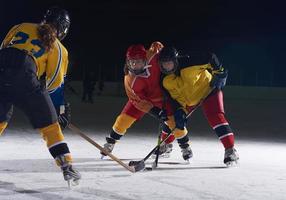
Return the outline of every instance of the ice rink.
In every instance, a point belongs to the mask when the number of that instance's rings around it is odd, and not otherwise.
[[[98,150],[79,136],[69,130],[65,131],[65,136],[75,161],[75,165],[82,175],[80,185],[69,190],[60,170],[56,167],[43,141],[38,133],[29,126],[22,113],[16,111],[12,121],[8,128],[0,139],[0,200],[69,199],[123,200],[168,199],[176,200],[191,199],[218,199],[222,200],[235,199],[286,200],[286,150],[285,115],[286,111],[283,99],[265,99],[259,100],[227,97],[225,101],[227,114],[236,135],[236,147],[240,156],[239,165],[227,169],[223,163],[224,149],[204,119],[199,110],[194,114],[189,124],[192,149],[194,156],[189,165],[182,160],[179,146],[175,143],[171,157],[167,159],[160,159],[158,169],[151,171],[131,173],[110,159],[101,160]],[[95,99],[95,104],[83,104],[75,97],[70,99],[73,106],[73,123],[100,144],[105,143],[104,139],[125,102],[125,98],[108,96]],[[151,117],[147,116],[129,130],[128,134],[116,145],[113,154],[127,163],[131,160],[141,160],[156,145],[158,124]],[[147,166],[151,166],[153,159],[146,162]]]

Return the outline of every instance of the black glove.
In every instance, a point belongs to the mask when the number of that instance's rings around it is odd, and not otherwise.
[[[158,107],[154,106],[149,112],[149,114],[161,121],[166,121],[168,120],[167,113],[165,109],[161,109]]]
[[[211,52],[211,56],[210,61],[209,61],[214,71],[215,70],[221,70],[222,68],[222,64],[217,57],[216,54],[212,53]]]
[[[184,130],[184,128],[186,125],[186,120],[187,122],[186,116],[187,116],[184,110],[182,109],[184,108],[180,108],[176,110],[174,114],[175,121],[176,125],[176,128],[183,130]]]
[[[64,104],[66,105],[62,105],[56,108],[57,113],[58,117],[58,121],[60,125],[62,130],[63,130],[70,124],[71,120],[71,108],[69,103]]]
[[[210,82],[210,86],[214,88],[216,88],[220,90],[226,85],[226,81],[228,76],[228,72],[229,71],[225,70],[224,71],[214,75],[212,81]]]

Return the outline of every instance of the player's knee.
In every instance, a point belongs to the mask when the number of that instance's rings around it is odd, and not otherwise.
[[[225,117],[225,114],[223,113],[212,113],[208,115],[208,121],[211,127],[213,128],[219,124],[227,123],[227,121]]]
[[[47,145],[49,148],[57,143],[58,143],[64,140],[64,137],[61,130],[60,126],[57,122],[43,128],[39,129],[42,136],[45,141],[46,141]]]

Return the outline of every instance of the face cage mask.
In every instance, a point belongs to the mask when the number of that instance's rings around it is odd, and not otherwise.
[[[70,26],[70,22],[66,21],[67,20],[62,20],[61,23],[57,24],[57,36],[60,41],[62,41],[66,36],[68,32]]]
[[[173,60],[166,60],[160,61],[160,69],[163,74],[167,75],[175,73],[178,67],[178,63],[177,59]],[[168,62],[171,61],[175,64],[174,65],[173,69],[168,71],[163,67],[162,63],[164,62]]]
[[[139,75],[145,73],[146,71],[147,62],[145,61],[144,65],[145,66],[140,69],[135,69],[131,68],[129,63],[127,61],[127,67],[128,71],[135,75]]]
[[[136,70],[132,69],[133,68],[128,67],[128,72],[129,70],[132,74],[137,75],[139,75],[145,73],[146,69],[144,68]]]

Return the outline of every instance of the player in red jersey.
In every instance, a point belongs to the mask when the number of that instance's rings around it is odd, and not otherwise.
[[[147,52],[143,45],[131,45],[128,49],[126,55],[125,73],[124,82],[126,93],[128,97],[128,101],[120,114],[117,118],[108,137],[106,137],[107,143],[103,146],[108,152],[112,151],[116,142],[122,137],[135,121],[137,121],[147,113],[154,116],[160,120],[164,121],[162,138],[166,137],[166,134],[172,130],[175,126],[174,120],[172,113],[171,105],[167,102],[164,101],[162,89],[160,83],[160,76],[161,74],[158,59],[158,54],[163,46],[160,42],[154,42]],[[175,129],[174,134],[166,142],[167,145],[163,145],[165,151],[171,151],[172,142],[176,137],[180,146],[188,147],[188,138],[186,130]],[[184,160],[191,158],[192,155],[190,152],[190,156]],[[105,155],[102,151],[101,155]]]

